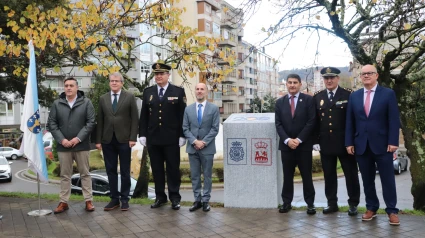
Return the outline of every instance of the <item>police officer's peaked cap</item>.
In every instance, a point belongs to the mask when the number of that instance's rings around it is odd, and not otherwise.
[[[328,76],[337,76],[339,75],[341,71],[337,68],[333,67],[327,67],[323,68],[320,72],[323,77]]]
[[[171,70],[171,66],[167,65],[163,63],[154,63],[152,66],[153,71],[154,73],[165,72],[169,72]]]

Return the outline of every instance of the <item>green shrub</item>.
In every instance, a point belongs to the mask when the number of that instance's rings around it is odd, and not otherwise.
[[[313,156],[312,165],[312,172],[314,173],[318,173],[323,171],[322,165],[321,161],[320,156],[315,156],[314,158]]]

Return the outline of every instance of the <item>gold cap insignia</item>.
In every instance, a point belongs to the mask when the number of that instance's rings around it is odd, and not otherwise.
[[[332,71],[329,67],[326,69],[326,73],[331,73]]]
[[[155,67],[156,69],[160,69],[161,68],[159,64],[157,63]]]

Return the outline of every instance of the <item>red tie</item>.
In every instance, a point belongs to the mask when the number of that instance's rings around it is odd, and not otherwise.
[[[295,96],[291,96],[291,103],[290,101],[291,105],[290,103],[291,109],[292,118],[293,116],[294,118],[295,106],[294,100]]]
[[[370,95],[372,91],[373,90],[368,90],[367,92],[366,101],[365,99],[364,109],[367,116],[367,117],[369,116],[370,108]]]

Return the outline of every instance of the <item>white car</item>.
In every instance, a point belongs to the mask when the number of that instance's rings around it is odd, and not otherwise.
[[[0,156],[0,180],[6,180],[9,182],[13,181],[12,180],[12,173],[11,169],[10,164],[12,164],[12,162],[8,162],[6,158],[4,156]]]
[[[12,158],[10,159],[15,160],[19,157],[22,157],[23,155],[23,153],[16,149],[11,147],[0,147],[0,155],[5,157],[8,158]]]

